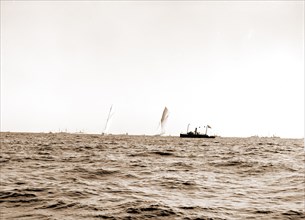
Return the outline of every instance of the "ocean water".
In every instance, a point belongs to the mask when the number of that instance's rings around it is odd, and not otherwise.
[[[176,137],[126,136],[107,136],[83,134],[51,133],[1,133],[1,153],[0,162],[1,168],[0,213],[1,219],[164,219],[305,219],[304,189],[305,185],[305,172],[304,139],[260,138],[256,137],[248,138],[183,139]]]

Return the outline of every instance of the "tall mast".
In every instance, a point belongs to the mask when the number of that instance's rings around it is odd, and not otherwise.
[[[190,124],[190,122],[187,127],[187,132],[188,134]]]

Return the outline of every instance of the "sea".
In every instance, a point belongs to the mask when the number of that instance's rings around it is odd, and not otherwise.
[[[23,133],[1,132],[1,158],[0,219],[37,219],[41,220],[68,219],[180,219],[188,220],[217,219],[305,219],[305,166],[304,139],[294,139],[251,137],[247,138],[219,137],[212,139],[187,139],[171,136],[147,136],[113,135],[56,133]]]

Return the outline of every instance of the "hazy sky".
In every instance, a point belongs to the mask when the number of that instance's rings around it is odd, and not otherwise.
[[[45,132],[63,130],[73,132],[82,130],[88,133],[102,133],[104,128],[110,106],[114,104],[115,112],[109,131],[116,134],[122,133],[137,134],[155,134],[165,105],[170,112],[166,128],[167,134],[176,135],[185,130],[190,122],[192,128],[208,124],[213,128],[211,132],[223,136],[277,135],[284,137],[304,137],[304,1],[192,1],[114,1],[1,1],[1,131],[20,131]]]

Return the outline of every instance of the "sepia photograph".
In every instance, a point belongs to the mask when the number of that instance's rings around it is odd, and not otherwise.
[[[233,220],[237,219],[292,220],[305,219],[304,77],[304,23],[305,0],[276,0],[272,1],[254,0],[76,0],[0,0],[0,71],[1,75],[0,162],[0,219],[43,220],[105,219],[122,220]]]

